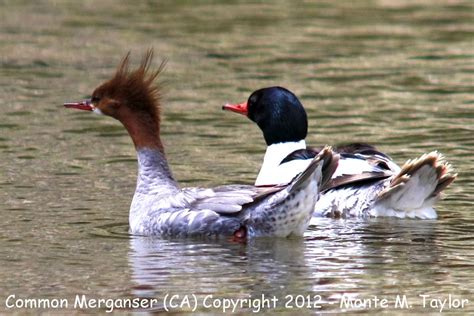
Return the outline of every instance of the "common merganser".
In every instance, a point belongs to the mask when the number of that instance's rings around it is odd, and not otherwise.
[[[417,159],[407,161],[401,168],[388,156],[369,144],[360,143],[332,147],[341,156],[338,168],[316,203],[314,216],[337,217],[348,217],[389,216],[403,218],[435,219],[437,215],[433,207],[441,193],[457,176],[450,174],[451,167],[437,151],[426,154]],[[246,102],[238,104],[225,104],[222,109],[245,115],[259,126],[262,131],[267,147],[262,166],[255,183],[257,185],[281,184],[286,183],[296,174],[305,168],[310,160],[320,150],[306,148],[305,139],[307,135],[307,115],[298,98],[290,91],[281,87],[271,87],[258,90],[252,93]]]
[[[129,54],[124,58],[113,77],[95,89],[90,99],[72,103],[65,103],[64,107],[90,111],[113,117],[121,122],[127,130],[132,139],[136,149],[138,160],[138,174],[136,190],[131,204],[129,218],[131,234],[176,237],[226,235],[239,238],[263,236],[278,236],[285,237],[293,235],[301,236],[309,224],[318,195],[313,193],[318,191],[320,185],[328,181],[337,166],[338,156],[333,154],[330,148],[326,148],[310,162],[308,167],[288,185],[274,186],[264,188],[247,185],[224,185],[212,189],[198,188],[189,188],[181,189],[173,177],[165,157],[163,145],[160,139],[160,87],[153,83],[163,68],[163,64],[155,71],[149,71],[154,51],[150,50],[144,57],[139,67],[133,71],[129,71]]]

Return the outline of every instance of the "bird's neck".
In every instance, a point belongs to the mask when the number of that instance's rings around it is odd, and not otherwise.
[[[256,185],[273,184],[279,184],[272,182],[276,171],[280,165],[281,161],[291,153],[297,150],[306,149],[306,145],[305,140],[301,140],[297,142],[284,142],[280,143],[272,144],[267,147],[266,151],[260,171],[256,181]]]
[[[144,218],[159,207],[163,207],[162,202],[169,200],[170,196],[176,195],[180,190],[177,183],[173,178],[169,167],[162,151],[156,148],[137,148],[138,168],[137,184],[134,196],[130,207],[129,218],[130,227],[132,231],[139,232],[143,230]]]
[[[138,172],[136,194],[169,194],[175,192],[178,188],[178,184],[174,179],[165,157],[165,156],[161,150],[157,148],[148,148],[137,148]]]
[[[120,113],[119,119],[127,130],[134,144],[136,149],[143,148],[159,149],[162,152],[164,152],[160,137],[160,129],[159,118],[147,112],[135,112],[126,108]]]
[[[306,149],[306,145],[305,140],[301,140],[296,142],[284,142],[273,144],[267,147],[266,152],[264,158],[264,162],[275,164],[279,165],[282,160],[291,153],[297,150]]]
[[[151,193],[154,194],[158,191],[163,194],[178,187],[176,182],[173,177],[165,156],[159,133],[159,118],[147,114],[130,112],[120,118],[120,120],[124,125],[133,141],[137,152],[138,164],[138,171],[137,188],[136,193],[145,194]]]

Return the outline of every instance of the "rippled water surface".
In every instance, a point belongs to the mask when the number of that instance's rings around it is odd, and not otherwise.
[[[153,310],[163,310],[165,295],[195,295],[201,312],[218,312],[223,309],[204,306],[203,300],[210,295],[220,303],[225,298],[277,298],[279,303],[264,311],[295,313],[297,295],[305,307],[299,313],[341,313],[340,297],[388,299],[388,307],[372,306],[363,313],[416,313],[440,311],[440,305],[423,305],[422,296],[470,300],[463,310],[445,306],[443,311],[474,314],[474,217],[473,213],[474,87],[473,7],[471,1],[380,1],[275,2],[193,1],[126,2],[112,1],[1,1],[0,7],[0,310],[7,311],[6,298],[14,293],[17,298],[66,298],[72,304],[76,295],[110,299],[144,297],[159,299]],[[135,186],[136,165],[134,149],[123,128],[113,119],[63,109],[62,102],[86,98],[99,83],[109,77],[124,54],[131,49],[133,62],[151,45],[160,59],[169,60],[161,80],[165,87],[162,135],[173,174],[184,185],[208,186],[235,182],[252,183],[259,168],[265,146],[258,128],[242,117],[219,110],[224,102],[243,102],[254,89],[279,84],[296,92],[309,112],[310,128],[309,143],[313,145],[363,140],[377,145],[400,163],[432,150],[440,150],[460,174],[437,207],[440,219],[431,221],[384,219],[358,220],[320,220],[307,231],[304,239],[255,240],[245,245],[228,241],[162,240],[128,236],[128,209]],[[394,301],[405,294],[410,306],[396,309]],[[251,311],[254,307],[244,306],[236,311]]]

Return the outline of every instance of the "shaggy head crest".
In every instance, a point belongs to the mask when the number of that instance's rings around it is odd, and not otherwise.
[[[149,49],[142,59],[139,67],[134,70],[129,70],[130,51],[124,58],[120,64],[113,78],[104,83],[95,90],[92,95],[92,99],[96,98],[101,99],[104,97],[115,100],[135,111],[142,111],[151,114],[159,119],[161,93],[159,87],[155,82],[155,80],[165,67],[166,61],[163,61],[157,70],[153,71],[150,70],[153,57],[153,50]]]

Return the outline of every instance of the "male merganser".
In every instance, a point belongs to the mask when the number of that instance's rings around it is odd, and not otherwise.
[[[331,180],[324,189],[315,207],[315,216],[343,217],[391,216],[402,218],[406,217],[410,218],[433,219],[437,217],[436,211],[432,207],[444,189],[455,179],[456,175],[449,174],[451,169],[449,164],[445,162],[443,156],[435,151],[416,159],[410,160],[401,168],[388,156],[369,144],[356,143],[333,147],[334,151],[340,153],[339,165]],[[222,109],[242,114],[257,124],[262,131],[268,147],[265,154],[263,163],[255,183],[257,185],[281,184],[286,183],[296,174],[305,168],[312,157],[317,154],[318,149],[307,149],[305,141],[307,134],[307,116],[302,104],[292,92],[282,87],[271,87],[258,90],[252,93],[246,102],[239,104],[225,104]]]
[[[114,76],[94,90],[90,99],[74,103],[64,103],[65,107],[95,112],[113,117],[122,123],[133,140],[138,155],[138,176],[136,190],[131,204],[129,218],[130,230],[132,234],[171,237],[226,235],[239,238],[261,236],[285,236],[296,235],[301,236],[309,224],[318,195],[313,193],[318,191],[319,186],[330,179],[337,166],[338,156],[333,154],[330,148],[326,148],[314,159],[310,162],[308,167],[288,185],[263,188],[244,185],[232,185],[220,186],[212,189],[196,188],[181,189],[173,177],[165,157],[163,146],[160,139],[160,88],[153,83],[163,68],[163,64],[157,71],[149,71],[153,54],[151,49],[144,57],[140,66],[135,70],[129,71],[129,53],[123,60]]]

